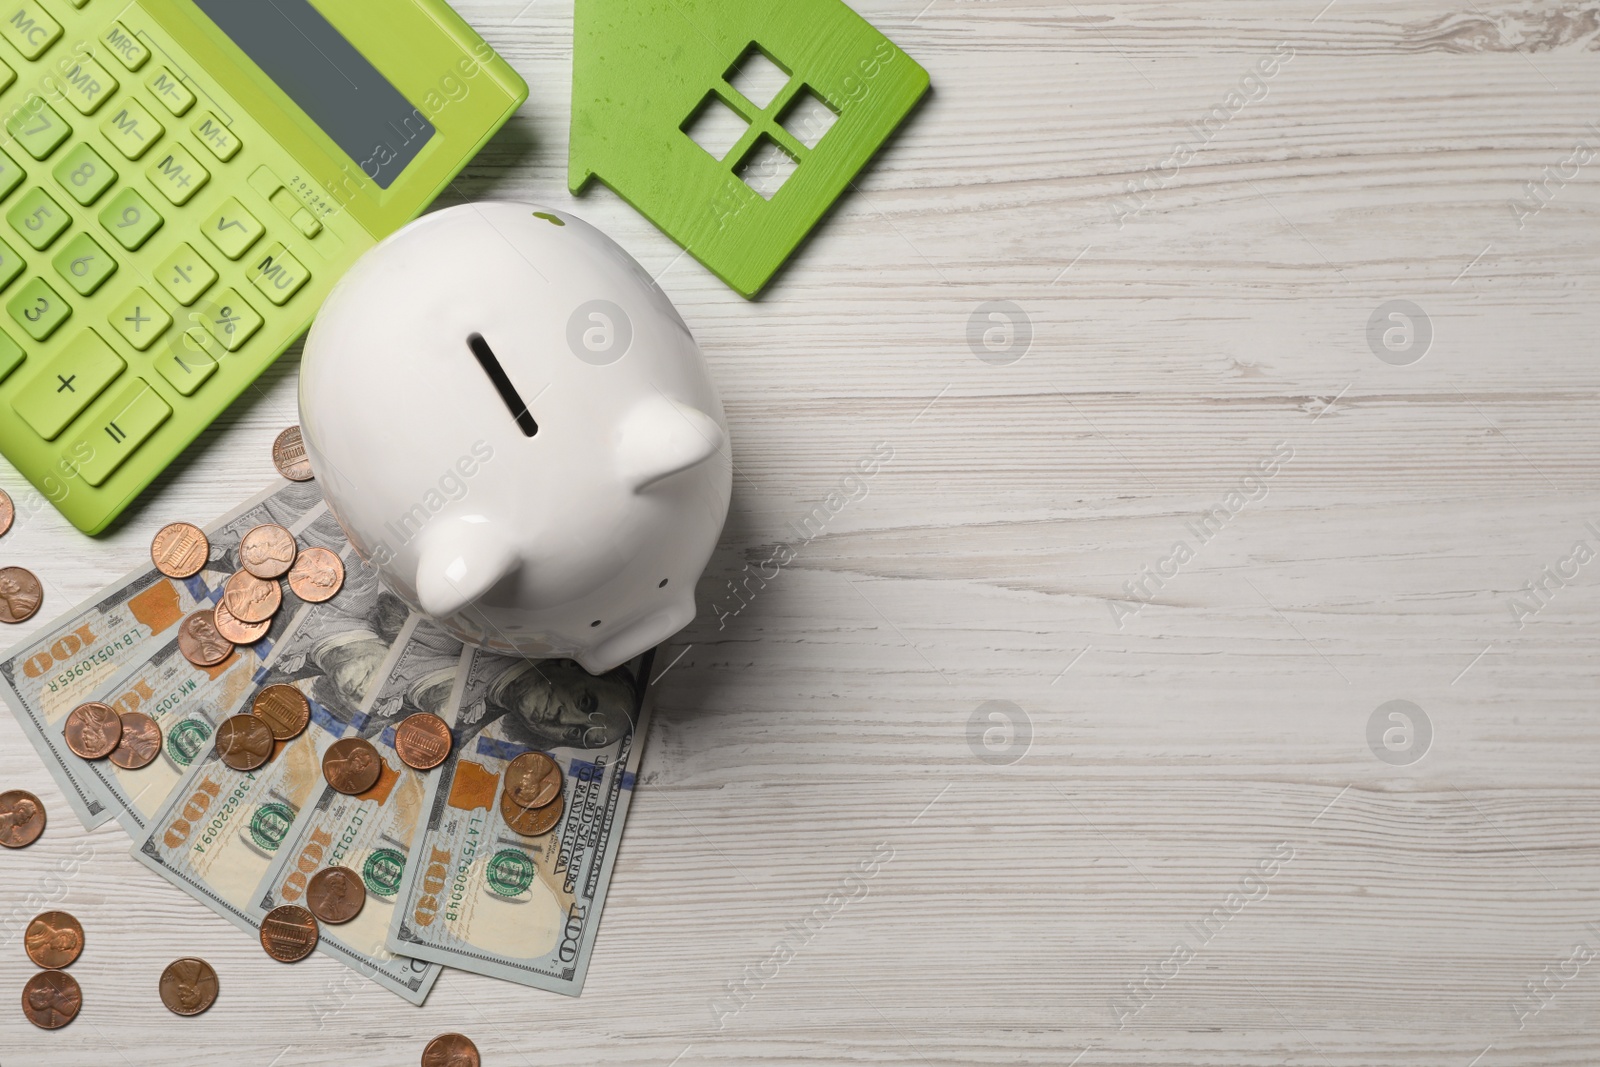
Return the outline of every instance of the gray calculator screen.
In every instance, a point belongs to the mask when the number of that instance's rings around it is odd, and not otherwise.
[[[435,127],[307,0],[195,0],[196,4],[244,52],[381,188],[387,189],[435,134]]]

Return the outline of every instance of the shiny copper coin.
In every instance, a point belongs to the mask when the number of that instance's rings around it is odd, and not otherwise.
[[[407,717],[397,726],[395,734],[395,748],[401,760],[414,769],[428,770],[440,765],[448,755],[452,746],[452,736],[449,726],[439,717],[430,713],[418,712]]]
[[[0,536],[4,535],[12,526],[15,514],[14,504],[11,497],[0,489]]]
[[[538,808],[549,804],[560,795],[562,786],[562,772],[554,760],[543,752],[527,752],[514,758],[504,771],[505,795],[517,806],[523,808]]]
[[[260,931],[260,941],[269,956],[281,962],[295,962],[304,958],[314,950],[319,940],[319,928],[315,917],[304,908],[294,905],[284,905],[270,911],[263,920]]]
[[[223,599],[231,614],[241,622],[254,623],[269,621],[281,606],[282,598],[281,588],[276,581],[259,578],[244,569],[232,575],[225,584]]]
[[[43,589],[37,577],[25,569],[18,567],[7,567],[0,570],[0,622],[14,624],[26,621],[38,612],[43,600]]]
[[[104,758],[114,751],[121,739],[122,721],[116,710],[103,703],[89,702],[76,707],[67,717],[62,731],[69,750],[81,758],[91,760]]]
[[[42,804],[37,796],[22,790],[12,790],[0,794],[0,846],[13,849],[22,848],[31,844],[41,836],[46,824],[46,815]]]
[[[288,573],[298,553],[298,547],[290,531],[276,524],[264,524],[251,529],[240,542],[240,561],[245,570],[259,578],[271,580],[279,578]]]
[[[164,1005],[173,1013],[183,1016],[199,1015],[213,1005],[219,994],[219,984],[216,972],[206,961],[196,958],[182,958],[172,962],[164,969],[159,982],[159,995]]]
[[[228,610],[225,601],[221,601],[212,609],[216,631],[226,640],[235,645],[250,645],[264,637],[273,624],[271,619],[256,623],[246,623],[239,620]]]
[[[463,1035],[456,1033],[446,1033],[435,1038],[426,1046],[421,1059],[421,1067],[482,1067],[478,1050],[472,1041]]]
[[[203,609],[188,615],[180,625],[178,636],[178,646],[185,658],[198,667],[211,667],[219,665],[233,653],[235,647],[218,631],[213,610]]]
[[[308,700],[300,690],[292,685],[276,684],[264,688],[255,698],[252,705],[252,713],[269,727],[274,738],[279,741],[289,740],[297,736],[307,727],[310,717],[310,708]]]
[[[310,879],[306,894],[307,907],[321,923],[340,924],[353,920],[362,910],[366,897],[365,886],[357,873],[343,866],[330,866],[320,871]]]
[[[332,788],[347,795],[357,795],[371,788],[380,778],[383,765],[382,757],[371,743],[361,738],[347,738],[333,743],[325,753],[322,764],[325,779]]]
[[[67,967],[79,957],[84,946],[84,933],[81,925],[75,917],[63,911],[49,911],[36,916],[29,924],[25,933],[25,948],[28,956],[39,968],[58,969]]]
[[[542,807],[526,808],[516,804],[508,795],[503,794],[501,800],[501,814],[508,827],[520,835],[534,837],[547,833],[559,823],[564,811],[564,798],[558,794],[556,800]]]
[[[164,526],[154,537],[151,546],[151,559],[158,571],[169,578],[184,579],[198,573],[209,559],[210,544],[204,533],[196,526],[182,521]]]
[[[82,1007],[81,989],[75,979],[62,971],[46,970],[37,974],[25,984],[22,996],[23,1012],[30,1022],[43,1029],[57,1029],[69,1024]]]
[[[162,731],[154,719],[144,713],[135,711],[120,713],[122,728],[121,737],[117,746],[109,756],[110,762],[121,769],[136,770],[147,766],[155,760],[160,753],[163,740]]]
[[[339,592],[345,577],[343,565],[338,555],[326,548],[314,547],[300,552],[288,576],[290,587],[299,598],[310,603],[326,602]]]
[[[250,714],[240,714],[225,720],[217,728],[215,742],[218,755],[224,764],[237,771],[252,771],[264,765],[272,755],[274,744],[272,732],[264,721]]]
[[[304,446],[300,426],[292,426],[279,434],[274,443],[272,453],[274,464],[281,476],[292,481],[302,482],[311,480],[314,476]]]

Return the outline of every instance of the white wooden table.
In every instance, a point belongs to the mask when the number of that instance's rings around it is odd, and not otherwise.
[[[739,476],[725,540],[700,590],[702,616],[675,641],[585,995],[577,1001],[451,971],[419,1011],[320,956],[290,968],[132,862],[120,829],[83,834],[13,722],[0,716],[0,782],[46,797],[51,830],[27,852],[0,856],[0,996],[31,974],[16,932],[40,881],[88,927],[80,1020],[49,1035],[0,1009],[0,1064],[369,1065],[416,1063],[425,1039],[454,1028],[474,1036],[488,1065],[1070,1064],[1591,1065],[1600,1038],[1600,815],[1596,565],[1571,562],[1576,541],[1600,552],[1596,282],[1600,282],[1600,30],[1593,4],[998,0],[857,0],[857,8],[930,69],[934,91],[763,299],[746,303],[603,188],[575,201],[565,191],[572,5],[563,0],[460,0],[458,6],[530,81],[532,100],[455,185],[456,198],[522,197],[576,211],[623,242],[675,299],[714,363],[733,429]],[[52,615],[131,567],[167,520],[210,520],[271,480],[269,442],[297,417],[292,354],[170,470],[112,536],[89,542],[51,512],[22,517],[0,552],[44,579]],[[224,996],[207,1016],[180,1021],[156,1000],[159,969],[186,953],[216,964]],[[820,504],[827,519],[790,565],[736,602],[727,582],[759,567]],[[1520,612],[1512,600],[1548,566],[1570,575]],[[63,883],[52,873],[86,842],[93,857]],[[893,454],[869,480],[846,479],[875,449]],[[991,300],[1015,306],[1020,331],[985,317]],[[1406,321],[1368,319],[1395,299],[1418,307]]]

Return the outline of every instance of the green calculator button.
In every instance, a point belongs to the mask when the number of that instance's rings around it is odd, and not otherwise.
[[[230,288],[221,291],[207,301],[202,315],[205,327],[216,340],[229,352],[235,352],[247,342],[263,324],[263,319],[236,291]]]
[[[24,350],[10,337],[4,333],[0,333],[0,382],[4,381],[26,358]]]
[[[124,67],[131,71],[138,70],[149,59],[150,51],[135,35],[118,21],[109,27],[101,39]]]
[[[13,409],[44,439],[53,440],[126,368],[123,360],[93,331],[85,330],[59,353],[30,381],[22,387],[12,401]]]
[[[43,189],[35,187],[29,190],[6,214],[11,225],[29,245],[38,251],[48,247],[70,223],[70,216]]]
[[[117,179],[117,174],[98,153],[85,143],[79,143],[54,166],[53,173],[57,181],[77,203],[86,206],[92,204]]]
[[[109,316],[109,322],[129,343],[135,350],[144,351],[163,335],[172,322],[170,315],[142,288],[135,288],[129,295]]]
[[[221,161],[231,160],[237,153],[242,145],[239,138],[212,113],[204,113],[191,127],[192,131],[205,147]]]
[[[0,150],[0,200],[9,195],[23,179],[24,175],[22,168],[15,163],[10,156]]]
[[[43,341],[53,334],[72,314],[71,306],[41,278],[35,277],[26,283],[7,304],[7,311],[26,333],[37,341]]]
[[[71,129],[56,111],[41,98],[33,95],[8,118],[5,124],[6,129],[28,154],[37,160],[44,160],[70,135]]]
[[[230,260],[238,260],[264,233],[265,227],[245,209],[236,198],[229,198],[205,224],[204,231],[209,240]]]
[[[15,81],[16,77],[15,71],[7,64],[0,60],[0,92],[2,92],[7,88]]]
[[[158,154],[154,162],[147,170],[147,176],[160,192],[175,205],[184,205],[209,180],[210,174],[182,145],[172,144],[165,153]]]
[[[14,2],[0,6],[0,33],[28,59],[38,59],[62,34],[62,27],[36,3]]]
[[[107,409],[68,451],[69,461],[90,486],[99,486],[171,416],[171,409],[162,398],[141,379],[133,378],[113,397]]]
[[[168,69],[163,68],[155,71],[147,82],[147,86],[157,98],[173,115],[183,116],[195,102],[195,95],[179,78]]]
[[[121,246],[130,251],[139,249],[151,235],[162,226],[164,219],[137,191],[129,187],[121,190],[102,210],[98,216],[101,224]]]
[[[87,233],[80,233],[60,249],[52,261],[56,270],[76,292],[83,296],[91,296],[118,270],[118,263]]]
[[[206,333],[197,327],[192,327],[154,359],[157,369],[167,381],[184,396],[190,396],[216,372],[218,365],[212,353],[214,344]]]
[[[282,306],[302,287],[309,277],[309,271],[281,244],[274,244],[262,258],[254,264],[250,272],[250,280],[274,305]]]
[[[21,272],[25,265],[24,260],[8,245],[0,240],[0,291],[8,286]]]
[[[157,281],[184,307],[193,304],[219,278],[217,273],[188,243],[181,243],[156,269]]]
[[[81,54],[62,60],[56,64],[59,81],[73,107],[84,115],[92,114],[117,90],[119,82],[90,56]]]
[[[101,125],[101,131],[120,153],[130,160],[137,160],[163,135],[164,127],[143,106],[130,97],[125,97],[121,105],[110,111],[107,118]]]

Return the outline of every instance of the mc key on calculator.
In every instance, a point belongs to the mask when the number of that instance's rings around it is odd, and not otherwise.
[[[326,292],[363,252],[421,213],[528,96],[525,82],[441,0],[0,0],[0,450],[79,530],[97,534],[308,327]]]

